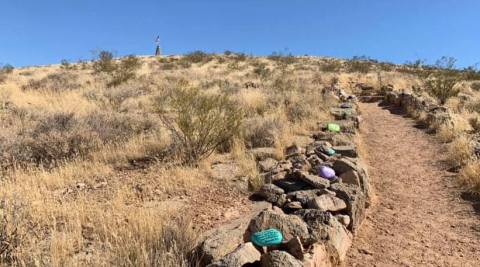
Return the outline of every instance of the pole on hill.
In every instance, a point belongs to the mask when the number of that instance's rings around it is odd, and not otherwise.
[[[155,56],[159,56],[161,55],[160,46],[160,40],[158,35],[155,42],[156,43],[156,47]]]

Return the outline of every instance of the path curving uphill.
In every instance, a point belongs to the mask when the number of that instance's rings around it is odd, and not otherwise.
[[[476,213],[471,204],[460,198],[462,191],[456,186],[453,175],[447,172],[444,163],[446,155],[445,147],[435,142],[434,138],[417,127],[414,120],[407,118],[399,111],[379,106],[377,102],[360,104],[363,121],[361,132],[365,149],[363,157],[368,161],[371,185],[374,190],[374,200],[366,219],[360,229],[348,254],[345,266],[480,266],[480,214]]]

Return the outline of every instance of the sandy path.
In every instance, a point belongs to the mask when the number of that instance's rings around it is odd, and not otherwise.
[[[374,104],[360,104],[363,120],[362,132],[366,155],[369,166],[370,180],[375,191],[375,199],[349,253],[345,266],[480,266],[480,215],[476,213],[471,204],[460,198],[461,190],[456,186],[453,176],[446,171],[442,161],[445,157],[444,148],[435,142],[434,138],[415,126],[415,121]]]

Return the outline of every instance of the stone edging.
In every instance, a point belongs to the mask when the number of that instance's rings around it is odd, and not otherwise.
[[[313,135],[314,141],[305,147],[294,145],[285,149],[286,159],[279,161],[266,157],[258,163],[266,182],[254,196],[263,200],[257,203],[261,208],[244,218],[213,230],[197,247],[196,254],[200,256],[200,265],[213,267],[220,266],[334,266],[340,264],[345,258],[353,237],[365,217],[365,211],[370,201],[370,192],[367,172],[358,156],[357,147],[353,141],[360,122],[356,103],[344,103],[338,108],[332,108],[331,112],[341,127],[341,133],[336,133],[325,130]],[[254,246],[250,241],[252,233],[275,227],[282,232],[284,240],[282,244],[267,249]],[[318,175],[321,166],[327,166],[334,170],[337,176],[334,180],[325,179]],[[332,147],[337,153],[330,157],[326,151]]]

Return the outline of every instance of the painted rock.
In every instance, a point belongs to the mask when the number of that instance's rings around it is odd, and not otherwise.
[[[251,237],[251,240],[255,245],[263,247],[266,246],[272,246],[280,244],[283,240],[283,236],[281,232],[276,229],[272,228],[270,229],[254,233]]]
[[[319,170],[319,173],[321,177],[328,179],[334,179],[336,176],[335,172],[332,168],[325,166],[321,166]]]

